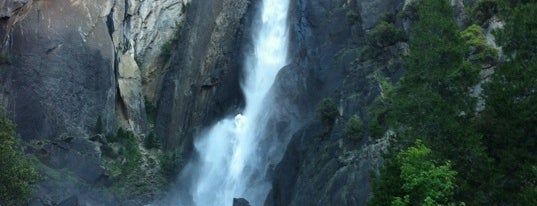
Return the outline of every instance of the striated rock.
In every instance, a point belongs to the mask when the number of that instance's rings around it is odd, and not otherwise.
[[[115,48],[116,56],[116,61],[120,63],[117,68],[119,76],[126,70],[138,72],[136,79],[118,77],[119,93],[122,98],[118,105],[118,119],[120,124],[138,134],[147,133],[147,118],[145,114],[145,98],[154,104],[158,100],[158,96],[166,69],[165,65],[168,60],[161,55],[161,48],[164,44],[168,44],[175,38],[185,16],[187,0],[147,0],[139,1],[131,0],[127,1],[109,0],[104,7],[101,15],[106,16],[108,28]]]
[[[215,118],[223,115],[233,107],[242,103],[242,96],[239,84],[239,77],[241,73],[242,63],[241,45],[243,45],[245,24],[242,24],[248,12],[249,0],[208,0],[206,1],[193,1],[189,4],[184,29],[181,31],[176,53],[171,57],[170,66],[165,78],[158,105],[156,128],[157,136],[163,138],[164,144],[168,149],[177,148],[188,156],[192,150],[192,136],[204,126],[210,125]]]
[[[187,10],[187,6],[190,0],[163,0],[121,1],[115,0],[108,17],[113,19],[114,28],[112,36],[117,49],[121,52],[129,51],[134,55],[143,79],[143,91],[145,96],[153,103],[157,102],[161,86],[162,80],[166,71],[165,66],[167,59],[161,57],[161,47],[172,39],[177,38],[178,30],[181,29]]]
[[[115,120],[115,111],[116,87],[113,66],[114,61],[113,47],[104,19],[99,16],[102,1],[85,1],[79,0],[66,2],[50,1],[34,1],[25,6],[25,11],[12,17],[10,21],[16,22],[9,31],[7,41],[9,46],[1,48],[9,50],[11,64],[5,65],[0,65],[2,92],[0,96],[7,110],[17,124],[17,130],[23,139],[44,139],[65,134],[77,136],[83,136],[92,130],[99,115],[109,131]]]
[[[119,114],[126,115],[122,118],[127,120],[127,125],[122,125],[123,128],[127,128],[132,131],[141,132],[146,130],[146,126],[145,121],[146,117],[144,99],[142,92],[142,79],[139,67],[136,63],[132,54],[126,53],[119,58],[118,75],[117,81],[122,105],[126,111]]]
[[[4,19],[9,18],[13,15],[15,11],[16,11],[22,7],[26,4],[32,0],[5,0],[0,3],[0,18]]]

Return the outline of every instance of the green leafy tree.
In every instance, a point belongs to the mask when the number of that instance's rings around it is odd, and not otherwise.
[[[394,24],[386,22],[387,21],[383,21],[380,23],[371,30],[367,32],[366,37],[367,42],[369,46],[379,48],[389,46],[401,41],[405,39],[404,33],[400,30],[396,28]]]
[[[481,27],[474,24],[465,29],[462,33],[462,37],[466,43],[469,48],[470,59],[471,61],[488,62],[492,62],[496,60],[498,56],[498,50],[488,45],[487,46],[487,41],[485,36],[481,31]]]
[[[397,203],[408,203],[402,205],[454,205],[452,196],[456,187],[455,182],[456,172],[451,169],[451,163],[447,162],[439,166],[432,159],[431,150],[424,145],[418,140],[415,145],[401,152],[397,155],[396,160],[400,163],[401,177],[403,181],[401,188],[404,191],[405,195],[395,198],[391,205],[399,205]]]
[[[34,165],[29,158],[17,150],[17,147],[19,143],[16,137],[14,124],[6,116],[0,108],[0,166],[1,170],[0,175],[0,205],[21,205],[32,193],[32,186],[37,183],[40,178]]]
[[[328,127],[331,127],[339,114],[336,105],[332,99],[327,98],[322,100],[318,104],[316,110],[316,116],[322,123]]]
[[[363,123],[360,119],[360,118],[356,116],[352,116],[348,121],[345,126],[344,132],[345,132],[346,137],[352,140],[357,141],[361,140],[363,137]]]
[[[160,146],[160,142],[159,140],[153,131],[152,130],[144,140],[144,147],[147,149],[159,148]]]
[[[416,141],[415,145],[399,152],[396,157],[386,164],[388,170],[384,169],[381,174],[380,180],[374,184],[374,189],[375,195],[368,204],[371,205],[388,205],[397,206],[420,205],[424,206],[435,205],[456,205],[453,196],[456,186],[456,178],[457,172],[451,169],[451,163],[448,161],[439,166],[434,159],[431,150],[420,141]]]
[[[160,155],[159,158],[161,173],[169,180],[171,180],[175,178],[179,171],[181,163],[181,157],[177,152],[173,151],[169,152],[166,152]]]

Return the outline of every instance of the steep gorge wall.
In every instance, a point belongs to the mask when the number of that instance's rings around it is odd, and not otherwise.
[[[180,148],[187,156],[190,152],[194,129],[209,125],[210,120],[225,113],[233,105],[240,105],[242,97],[238,81],[242,65],[241,48],[246,24],[242,23],[250,8],[250,1],[132,0],[39,0],[0,0],[0,100],[17,125],[17,132],[21,138],[31,145],[26,152],[47,156],[43,164],[79,178],[81,182],[60,183],[48,181],[40,185],[33,205],[56,204],[75,198],[80,203],[101,204],[114,198],[104,195],[103,200],[88,198],[93,195],[86,185],[110,184],[101,159],[101,151],[95,140],[94,131],[97,119],[102,118],[105,133],[114,133],[120,126],[143,137],[154,127],[168,150]],[[153,126],[146,114],[146,103],[158,106],[157,119]],[[167,47],[169,55],[163,51],[163,47]]]
[[[58,1],[9,1],[3,1],[0,39],[2,44],[1,55],[10,62],[2,64],[2,100],[10,113],[18,124],[18,131],[24,139],[45,139],[65,134],[70,135],[83,136],[93,129],[98,116],[102,116],[107,132],[113,132],[120,125],[139,134],[147,133],[147,118],[145,112],[144,96],[151,102],[157,101],[167,59],[161,56],[161,47],[176,35],[176,31],[186,13],[186,5],[190,2],[181,0],[156,1],[152,0],[140,1],[109,0],[93,1],[80,0]]]
[[[264,205],[365,205],[370,193],[370,171],[376,170],[382,163],[381,153],[387,145],[384,139],[372,140],[366,137],[357,141],[346,138],[342,131],[350,117],[357,116],[366,121],[368,110],[376,97],[382,94],[374,72],[394,71],[386,76],[395,79],[400,75],[402,49],[404,45],[398,44],[387,47],[379,58],[386,60],[376,61],[369,61],[359,58],[362,50],[366,44],[366,32],[376,26],[381,20],[384,14],[396,13],[402,10],[404,2],[395,0],[388,1],[374,0],[359,1],[349,0],[330,1],[326,0],[300,0],[293,2],[291,26],[291,64],[280,75],[278,80],[279,84],[289,79],[293,79],[301,84],[286,84],[290,86],[280,91],[300,91],[297,98],[291,98],[291,105],[300,105],[304,126],[295,132],[288,145],[282,160],[273,170],[273,187]],[[323,98],[332,98],[337,105],[339,114],[332,128],[327,128],[314,118],[316,104]],[[400,21],[397,26],[402,26]]]
[[[239,81],[241,75],[243,59],[242,47],[244,42],[248,42],[248,18],[252,13],[252,2],[245,0],[208,0],[204,1],[192,1],[188,9],[190,13],[185,21],[185,26],[181,33],[177,51],[171,58],[168,70],[164,80],[161,96],[159,100],[156,122],[156,133],[163,139],[166,149],[180,149],[185,159],[189,156],[192,150],[193,137],[205,127],[209,125],[219,117],[230,114],[233,110],[238,108],[242,103],[243,99]]]

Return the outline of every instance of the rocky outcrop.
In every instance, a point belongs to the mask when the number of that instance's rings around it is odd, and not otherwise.
[[[166,69],[165,65],[168,59],[162,55],[162,47],[168,43],[169,47],[177,37],[187,11],[188,0],[172,0],[158,1],[154,0],[134,1],[108,0],[106,3],[104,12],[109,32],[113,41],[116,54],[116,60],[119,64],[117,68],[118,78],[118,91],[120,98],[117,106],[119,111],[118,118],[120,125],[139,134],[143,134],[148,132],[145,110],[145,103],[155,104],[158,100],[162,82]],[[123,76],[128,73],[135,75]]]
[[[178,50],[171,58],[169,70],[164,81],[161,96],[159,100],[156,124],[156,131],[158,136],[163,138],[164,144],[168,149],[178,148],[185,155],[189,155],[192,150],[192,141],[193,135],[205,126],[210,125],[215,118],[220,117],[233,110],[233,106],[242,105],[242,96],[239,84],[239,78],[242,67],[241,46],[245,40],[245,23],[250,2],[246,0],[208,0],[206,1],[193,1],[189,4],[187,17],[177,45]]]

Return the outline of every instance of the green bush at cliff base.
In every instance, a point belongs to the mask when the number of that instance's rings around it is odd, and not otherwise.
[[[0,166],[1,170],[0,175],[0,205],[20,205],[31,196],[33,185],[37,183],[40,179],[35,166],[24,154],[17,150],[17,147],[19,143],[16,137],[14,124],[5,115],[2,109],[0,109]]]

